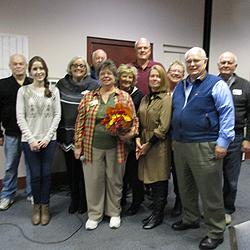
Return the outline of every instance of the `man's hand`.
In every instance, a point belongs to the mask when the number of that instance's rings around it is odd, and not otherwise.
[[[227,149],[224,148],[220,146],[216,145],[215,150],[215,155],[217,159],[222,159],[226,156],[227,152]]]
[[[242,152],[246,152],[244,153],[250,152],[250,141],[248,140],[244,140],[242,143],[242,149],[241,147]]]
[[[3,146],[4,142],[4,137],[1,137],[0,140],[0,146]]]

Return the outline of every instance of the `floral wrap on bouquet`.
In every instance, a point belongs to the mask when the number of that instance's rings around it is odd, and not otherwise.
[[[109,107],[106,109],[106,113],[105,117],[101,122],[105,127],[106,128],[108,133],[114,136],[117,136],[125,134],[130,131],[131,128],[133,124],[132,112],[130,108],[125,106],[121,103],[117,103],[114,107]]]

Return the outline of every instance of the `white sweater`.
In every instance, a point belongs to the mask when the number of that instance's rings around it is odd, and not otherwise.
[[[22,133],[22,142],[28,142],[29,144],[35,141],[48,140],[46,141],[56,140],[56,131],[61,118],[61,111],[59,90],[56,87],[52,89],[52,97],[49,98],[44,96],[44,93],[40,93],[36,92],[32,85],[22,86],[18,91],[17,98],[16,112],[17,114],[17,122],[19,126]]]

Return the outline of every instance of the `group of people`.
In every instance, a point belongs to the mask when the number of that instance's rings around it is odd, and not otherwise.
[[[250,85],[248,81],[236,75],[237,59],[232,52],[224,52],[218,59],[219,76],[209,74],[206,69],[208,59],[204,50],[196,46],[186,52],[185,59],[187,76],[184,80],[185,66],[179,61],[172,62],[167,70],[159,63],[151,60],[151,47],[147,38],[140,38],[135,44],[136,62],[121,65],[117,68],[101,48],[93,53],[91,68],[83,57],[74,57],[68,64],[66,76],[60,80],[55,87],[49,87],[47,65],[41,57],[35,56],[29,61],[28,68],[30,78],[26,77],[26,61],[22,55],[12,55],[10,61],[11,77],[0,80],[0,104],[1,122],[6,132],[0,134],[0,144],[5,146],[5,173],[1,195],[0,210],[7,210],[14,201],[14,196],[16,191],[17,173],[21,150],[23,150],[27,167],[27,182],[26,191],[28,197],[33,197],[32,224],[46,225],[50,222],[49,199],[51,176],[51,166],[57,142],[64,153],[71,198],[68,213],[83,213],[87,211],[88,218],[85,225],[88,230],[95,230],[106,215],[110,217],[109,228],[120,228],[122,204],[126,202],[127,188],[131,187],[133,201],[125,213],[132,216],[138,212],[144,199],[145,188],[150,188],[152,201],[152,212],[143,221],[143,229],[150,230],[163,222],[168,193],[168,181],[172,173],[176,199],[172,212],[172,216],[182,215],[182,219],[173,224],[172,228],[177,231],[200,228],[201,213],[209,230],[199,245],[200,249],[214,249],[223,242],[223,235],[226,225],[231,223],[231,214],[235,212],[235,203],[242,156],[242,152],[250,152]],[[132,122],[129,129],[120,133],[111,134],[103,124],[107,109],[119,104],[130,110]],[[201,198],[203,211],[199,208],[199,197]]]

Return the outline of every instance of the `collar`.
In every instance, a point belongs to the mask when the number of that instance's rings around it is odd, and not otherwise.
[[[151,68],[154,64],[155,63],[151,60],[149,60],[147,65],[146,66],[144,70],[147,68]],[[142,69],[142,68],[137,62],[136,60],[133,64],[138,70],[138,68]]]
[[[100,96],[100,91],[101,87],[99,87],[93,91],[93,96],[97,96],[100,97],[101,95]],[[115,93],[114,91],[115,95],[119,95],[120,94],[122,90],[121,90],[116,87],[115,88]]]
[[[204,72],[193,81],[191,81],[189,75],[186,79],[186,83],[189,84],[194,84],[195,82],[199,83],[203,81],[206,77],[207,75],[207,71],[205,70]]]

